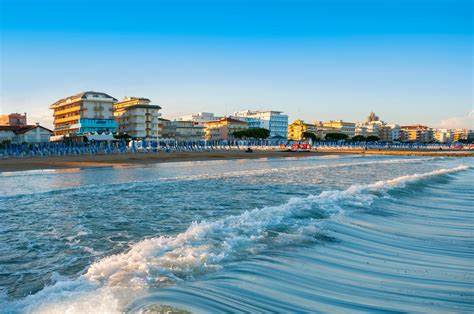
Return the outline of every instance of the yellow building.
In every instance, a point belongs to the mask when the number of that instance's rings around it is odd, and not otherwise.
[[[302,120],[295,120],[293,123],[288,126],[288,139],[291,140],[303,140],[303,133],[307,132],[311,132],[312,133],[317,134],[317,129],[315,125],[311,124],[304,123],[304,121]]]
[[[120,102],[114,104],[114,117],[118,124],[118,132],[127,134],[134,138],[158,138],[160,134],[160,123],[159,119],[162,115],[158,111],[162,108],[157,105],[151,105],[150,100],[146,98],[130,97],[126,97]]]
[[[78,135],[86,133],[111,133],[116,132],[117,124],[113,118],[113,104],[118,100],[106,94],[99,92],[87,91],[59,100],[48,107],[53,110],[54,122],[54,131],[55,135]]]
[[[433,141],[433,130],[430,128],[426,126],[420,125],[408,125],[406,126],[402,126],[400,127],[401,131],[401,138],[403,141],[418,142],[429,142]]]
[[[452,131],[453,135],[453,139],[454,141],[465,140],[472,140],[474,137],[474,132],[473,130],[463,129],[456,129]]]
[[[210,121],[205,123],[205,140],[227,140],[234,139],[233,133],[237,131],[242,131],[248,129],[248,123],[244,121],[239,120],[230,118],[222,118],[218,120]]]
[[[322,125],[325,128],[329,128],[334,130],[333,134],[334,133],[340,133],[348,135],[349,138],[352,138],[355,134],[356,124],[351,122],[346,122],[342,120],[331,120],[328,122],[323,122]]]

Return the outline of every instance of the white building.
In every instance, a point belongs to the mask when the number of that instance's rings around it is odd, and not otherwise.
[[[161,137],[164,139],[174,139],[178,141],[186,141],[190,140],[195,141],[203,140],[205,132],[205,126],[193,121],[184,121],[182,120],[178,121],[176,120],[172,121],[165,119],[161,119]]]
[[[161,133],[159,117],[160,118],[162,114],[158,112],[162,108],[157,105],[151,105],[150,100],[146,98],[130,97],[126,97],[121,101],[114,104],[114,117],[118,124],[118,132],[127,134],[136,139],[151,138],[159,138]]]
[[[34,125],[16,126],[0,126],[0,143],[7,141],[14,143],[42,143],[49,142],[50,138],[53,134],[53,131],[41,126],[38,124]]]
[[[197,114],[193,114],[180,117],[175,120],[180,121],[191,121],[196,122],[200,125],[204,125],[204,123],[211,121],[219,120],[221,117],[215,116],[214,113],[202,112],[198,112]]]
[[[384,127],[385,133],[384,131],[384,136],[382,139],[382,140],[389,141],[399,141],[401,137],[401,133],[400,126],[397,124],[394,124],[390,125],[385,125]]]
[[[247,122],[249,128],[262,128],[266,129],[270,131],[270,137],[282,137],[287,138],[288,134],[288,115],[282,114],[282,111],[257,111],[245,110],[243,111],[235,112],[233,117]]]
[[[383,141],[399,141],[401,136],[400,131],[400,126],[396,124],[388,124],[380,119],[373,111],[370,114],[364,122],[358,122],[356,126],[356,135],[371,136],[375,136],[379,137]]]
[[[65,135],[80,135],[90,133],[112,133],[116,132],[117,124],[113,116],[113,104],[118,100],[107,94],[100,92],[88,91],[64,98],[49,106],[53,110],[54,122],[54,131],[56,136]]]
[[[357,125],[356,123],[355,134],[357,136],[362,136],[367,137],[368,133],[367,126],[363,125],[358,123]]]
[[[434,140],[435,140],[440,143],[450,143],[454,141],[454,134],[453,130],[445,129],[436,129],[434,132]]]

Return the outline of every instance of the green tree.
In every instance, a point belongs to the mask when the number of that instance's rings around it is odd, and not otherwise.
[[[310,139],[314,141],[318,141],[319,139],[316,134],[315,134],[312,132],[303,132],[302,135],[304,139]]]
[[[246,137],[246,130],[242,131],[236,131],[231,134],[236,138],[241,139],[245,137]]]
[[[344,140],[348,138],[348,135],[341,133],[330,133],[325,136],[326,140]]]
[[[361,135],[357,135],[353,137],[352,136],[352,141],[357,142],[363,142],[367,140],[367,138]]]
[[[112,136],[116,139],[129,139],[132,137],[128,134],[124,133],[122,134],[115,134]]]
[[[269,137],[270,133],[270,131],[264,128],[254,128],[245,130],[233,132],[233,136],[240,139],[244,138],[265,139]]]
[[[377,136],[368,136],[366,140],[368,141],[366,142],[373,142],[378,141],[381,139]]]

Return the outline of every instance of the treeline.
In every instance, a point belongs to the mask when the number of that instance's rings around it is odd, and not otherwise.
[[[270,136],[270,132],[268,129],[262,128],[251,128],[253,129],[248,129],[234,132],[233,135],[235,138],[242,139],[250,138],[257,139],[266,139]]]

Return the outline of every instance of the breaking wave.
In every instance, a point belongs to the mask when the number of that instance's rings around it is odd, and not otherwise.
[[[201,275],[219,270],[228,262],[242,259],[249,255],[277,246],[317,241],[325,220],[355,208],[366,208],[377,199],[386,195],[391,189],[402,188],[407,184],[432,177],[465,170],[470,167],[459,166],[454,168],[437,170],[430,172],[403,176],[366,185],[353,185],[345,190],[325,191],[317,195],[290,199],[287,203],[281,205],[251,210],[236,216],[231,216],[212,222],[193,222],[185,232],[174,236],[164,236],[145,239],[131,246],[127,252],[107,257],[91,265],[83,276],[75,280],[61,281],[21,300],[8,304],[10,312],[20,311],[57,313],[93,312],[121,312],[132,299],[149,287],[158,287],[196,278]]]

